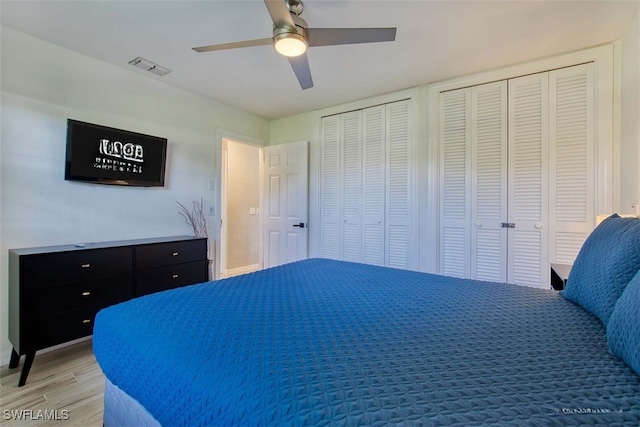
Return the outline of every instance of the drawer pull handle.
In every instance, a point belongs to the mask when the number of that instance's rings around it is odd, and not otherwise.
[[[82,291],[82,296],[90,296],[91,294],[91,292],[89,291],[84,291],[83,293]]]
[[[172,278],[174,278],[174,279],[179,277],[179,275],[178,274],[174,274],[173,273]]]
[[[174,252],[173,251],[172,256],[178,256],[179,254],[179,252]]]
[[[89,319],[85,319],[81,322],[84,324],[92,323],[91,322],[91,320]]]
[[[88,268],[92,265],[89,263],[84,263],[86,264],[82,264],[81,267],[84,268]]]

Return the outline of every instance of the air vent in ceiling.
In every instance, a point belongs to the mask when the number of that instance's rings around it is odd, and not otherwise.
[[[152,73],[159,76],[163,76],[171,72],[172,70],[154,63],[143,58],[138,57],[128,63],[132,65],[144,70]]]

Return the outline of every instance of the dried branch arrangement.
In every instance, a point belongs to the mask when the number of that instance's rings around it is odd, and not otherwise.
[[[195,237],[208,237],[206,219],[204,208],[204,202],[202,198],[200,201],[192,201],[192,210],[187,209],[184,205],[179,202],[177,202],[180,207],[178,213],[184,217],[186,222],[192,229]]]

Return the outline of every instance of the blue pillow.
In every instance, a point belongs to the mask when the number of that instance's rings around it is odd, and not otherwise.
[[[634,371],[640,375],[640,272],[638,272],[626,288],[616,304],[607,326],[607,339],[610,350],[625,361]]]
[[[561,294],[567,299],[576,303],[599,318],[606,326],[616,303],[627,285],[640,269],[640,218],[622,218],[614,214],[602,222],[588,237],[582,247],[572,267],[565,289]]]

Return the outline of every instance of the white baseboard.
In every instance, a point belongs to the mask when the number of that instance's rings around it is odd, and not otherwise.
[[[260,269],[260,265],[258,264],[252,264],[254,265],[249,265],[226,270],[226,272],[225,273],[221,273],[221,278],[230,277],[248,273],[256,271]]]
[[[4,366],[3,367],[8,365],[10,361],[11,350],[3,350],[0,354],[0,366]]]

